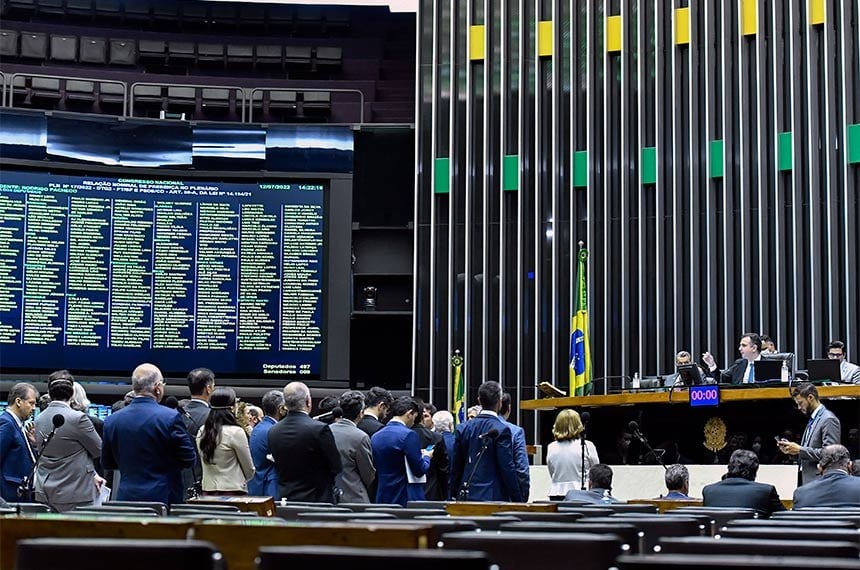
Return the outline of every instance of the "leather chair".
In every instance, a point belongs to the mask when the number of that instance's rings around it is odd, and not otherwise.
[[[744,527],[736,527],[734,528],[727,528],[719,530],[719,535],[724,538],[770,539],[782,539],[805,540],[810,537],[810,528],[794,528],[766,527],[762,528]],[[825,537],[829,540],[846,540],[860,545],[860,533],[855,529],[827,529]]]
[[[282,570],[286,568],[293,570],[317,570],[321,568],[348,568],[352,570],[376,570],[389,566],[393,560],[402,561],[411,570],[436,570],[441,567],[447,570],[487,570],[490,562],[484,553],[463,551],[442,551],[434,549],[421,550],[343,547],[335,546],[289,546],[287,547],[261,547],[259,553],[258,570]]]
[[[212,543],[194,540],[143,540],[123,538],[118,539],[54,538],[21,539],[17,543],[17,569],[22,570],[74,567],[76,560],[89,570],[113,570],[118,567],[128,570],[151,570],[155,568],[175,568],[180,560],[181,567],[203,570],[220,570],[224,568],[223,557]]]
[[[188,503],[184,504],[171,505],[169,512],[170,516],[177,516],[183,514],[196,514],[200,513],[207,514],[236,513],[241,513],[240,509],[234,505],[199,504],[193,504]]]
[[[513,522],[517,522],[519,519],[509,516],[470,516],[466,517],[458,517],[456,518],[475,522],[482,531],[492,531],[499,530],[502,524]],[[433,515],[431,516],[420,516],[413,519],[417,522],[428,520],[443,520],[452,518],[448,516]]]
[[[816,556],[860,559],[860,545],[845,541],[817,540],[768,540],[733,538],[714,539],[709,537],[668,537],[660,540],[658,547],[660,553],[694,554],[736,554],[782,556],[786,555],[795,556]]]
[[[407,519],[413,519],[419,516],[447,516],[447,512],[443,509],[437,508],[397,508],[375,507],[366,509],[364,512],[369,513],[388,513],[398,518]]]
[[[165,516],[168,514],[168,506],[164,503],[158,502],[136,501],[106,501],[102,506],[109,507],[147,507],[156,510],[160,515]]]
[[[298,520],[299,515],[303,513],[343,513],[354,514],[350,509],[330,506],[331,507],[316,507],[304,505],[296,505],[289,503],[285,505],[276,504],[276,516],[289,520]]]
[[[370,509],[381,508],[395,509],[399,508],[403,508],[402,505],[396,504],[368,503],[339,503],[337,507],[347,508],[355,512],[363,512]]]
[[[565,522],[542,522],[523,521],[507,523],[501,526],[500,531],[536,532],[584,533],[616,535],[622,541],[622,550],[634,553],[640,552],[640,544],[643,534],[633,525],[625,523],[605,524],[598,523],[578,522],[571,523]]]
[[[702,526],[697,519],[690,517],[667,517],[660,515],[641,515],[637,516],[632,515],[617,515],[609,517],[583,519],[583,521],[594,524],[603,523],[626,523],[634,525],[643,535],[641,552],[648,553],[657,545],[660,538],[668,536],[701,536],[703,532]]]
[[[70,512],[70,514],[81,515],[114,516],[154,517],[160,517],[160,513],[153,508],[147,507],[112,506],[84,506],[77,507]]]
[[[372,513],[366,512],[360,513],[356,513],[349,511],[345,512],[311,511],[307,511],[298,514],[297,520],[300,522],[306,521],[329,522],[336,522],[357,521],[370,519],[371,520],[376,520],[389,518],[394,519],[398,518],[392,514],[386,513]]]
[[[565,561],[569,561],[569,565],[577,570],[605,570],[613,565],[616,558],[622,551],[622,543],[616,536],[585,533],[549,533],[504,531],[497,533],[489,533],[461,532],[445,534],[443,538],[445,549],[474,550],[486,552],[492,562],[502,570],[533,570],[537,568],[550,568],[559,567]]]
[[[493,512],[492,516],[507,516],[514,517],[522,521],[537,522],[560,523],[573,523],[584,517],[581,513],[573,512],[534,512],[512,511]]]
[[[618,558],[616,566],[621,570],[661,570],[672,569],[721,570],[735,568],[766,570],[812,570],[819,569],[838,570],[857,569],[857,561],[838,558],[808,557],[788,557],[735,555],[675,554],[658,554],[654,555],[623,555]]]

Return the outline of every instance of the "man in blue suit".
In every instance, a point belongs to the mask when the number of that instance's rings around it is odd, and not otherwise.
[[[512,411],[510,394],[504,393],[502,397],[502,401],[500,413],[505,422],[511,429],[514,458],[522,496],[522,501],[527,503],[530,491],[530,470],[524,429],[508,420]]]
[[[371,444],[374,464],[376,468],[378,485],[376,497],[376,502],[406,505],[410,498],[407,488],[411,478],[414,486],[415,479],[427,474],[432,456],[432,451],[421,449],[419,435],[412,428],[417,417],[421,414],[418,404],[411,397],[403,396],[394,401],[390,409],[391,417],[388,423],[371,437]],[[411,472],[412,478],[407,472],[407,468]]]
[[[501,407],[502,390],[498,382],[488,381],[479,388],[478,397],[482,410],[477,417],[458,426],[455,436],[455,449],[452,468],[451,493],[453,497],[473,501],[505,501],[522,502],[523,498],[513,453],[513,438],[511,429],[498,413]]]
[[[848,449],[839,444],[825,446],[821,452],[818,467],[821,474],[819,478],[796,489],[793,498],[793,508],[821,507],[855,508],[860,507],[860,478],[851,476],[853,464]]]
[[[131,403],[105,420],[103,433],[102,464],[106,469],[119,469],[121,476],[114,500],[153,501],[174,504],[183,502],[184,496],[182,469],[192,467],[196,458],[195,448],[180,414],[175,410],[159,405],[164,393],[164,381],[160,370],[152,364],[142,364],[133,371],[132,386],[135,396]]]
[[[268,440],[268,432],[284,415],[284,397],[281,390],[271,390],[263,396],[261,406],[265,417],[254,428],[250,437],[250,449],[256,472],[252,480],[248,482],[248,491],[250,495],[279,497],[278,488],[278,480],[274,464],[269,458],[270,454]]]
[[[8,407],[0,416],[0,494],[4,500],[12,502],[25,501],[29,499],[18,497],[18,488],[32,470],[35,458],[33,449],[34,435],[32,431],[26,432],[23,422],[27,420],[36,406],[39,395],[34,386],[28,383],[18,383],[13,386],[8,395]]]

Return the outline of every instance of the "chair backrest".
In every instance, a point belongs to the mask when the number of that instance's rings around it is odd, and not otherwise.
[[[362,512],[370,509],[383,508],[392,509],[403,508],[402,505],[396,504],[370,503],[339,503],[337,507],[347,508],[355,512]]]
[[[17,554],[16,568],[22,569],[55,568],[73,567],[76,560],[89,570],[110,570],[120,567],[124,570],[150,570],[154,568],[174,568],[181,559],[183,568],[192,568],[202,570],[219,570],[223,568],[223,558],[217,548],[211,543],[195,540],[169,540],[165,539],[149,540],[126,539],[50,538],[19,539],[16,546]]]
[[[79,61],[82,63],[104,64],[107,59],[107,44],[104,38],[83,37],[80,39],[79,52]]]
[[[0,56],[11,57],[17,57],[19,52],[18,45],[19,35],[17,31],[11,30],[0,30]]]
[[[810,570],[821,569],[838,570],[857,569],[857,561],[838,558],[779,556],[720,555],[706,554],[653,554],[651,555],[623,555],[617,558],[617,567],[623,570],[664,570],[668,568],[677,568],[703,570],[720,570],[734,568],[752,568],[764,570]]]
[[[159,502],[137,501],[106,501],[102,506],[109,507],[144,507],[153,509],[163,516],[168,515],[168,506],[164,503]],[[109,86],[118,88],[121,94],[121,86],[113,84],[101,84],[100,88],[104,93],[104,87]]]
[[[436,515],[447,516],[445,509],[437,508],[399,508],[375,507],[373,508],[369,508],[364,511],[366,513],[387,513],[399,518],[408,519],[412,519],[419,516],[432,516]]]
[[[617,556],[622,553],[622,543],[616,536],[584,533],[549,533],[504,531],[496,533],[457,532],[443,535],[444,549],[473,550],[486,552],[492,562],[505,570],[523,570],[558,567],[561,561],[569,560],[575,556],[575,569],[580,570],[604,570],[612,566]]]
[[[649,552],[657,545],[660,538],[668,536],[701,536],[703,532],[700,522],[696,519],[691,517],[668,517],[661,515],[641,515],[637,516],[632,515],[618,515],[602,518],[591,518],[583,519],[583,522],[594,523],[606,523],[621,522],[631,524],[644,533],[642,544],[642,552]]]
[[[380,513],[364,512],[358,513],[347,510],[347,512],[330,512],[319,510],[321,511],[308,511],[297,514],[297,520],[302,521],[356,521],[366,519],[370,519],[374,520],[387,518],[396,519],[395,515],[388,513]]]
[[[634,525],[623,523],[609,524],[611,523],[595,524],[584,522],[569,523],[565,522],[544,522],[523,521],[519,522],[506,523],[500,527],[500,531],[579,533],[608,534],[617,536],[621,541],[623,545],[627,545],[632,553],[640,552],[640,539],[643,535]]]
[[[287,567],[293,570],[316,570],[320,568],[350,568],[350,570],[376,570],[390,566],[392,560],[403,560],[411,570],[437,570],[441,567],[447,570],[488,570],[489,561],[486,555],[480,552],[428,549],[421,550],[362,548],[331,546],[290,546],[288,547],[261,547],[259,553],[258,570],[282,570]]]
[[[343,513],[354,514],[350,509],[332,506],[328,507],[323,506],[319,507],[303,505],[295,505],[289,503],[285,505],[276,504],[276,516],[289,520],[297,520],[300,514],[305,513]]]
[[[9,507],[13,508],[20,514],[30,514],[47,513],[52,512],[51,508],[47,505],[39,503],[21,503],[11,502],[13,503],[8,503]]]
[[[127,516],[156,517],[161,516],[160,511],[150,507],[122,506],[89,506],[85,507],[78,507],[71,511],[71,514],[77,514],[113,516]]]
[[[739,528],[743,527],[756,528],[803,528],[813,532],[820,529],[823,535],[831,529],[839,528],[846,529],[857,529],[856,525],[853,521],[839,520],[815,520],[779,519],[740,519],[728,521],[722,528]]]
[[[714,539],[707,537],[668,537],[660,540],[658,547],[661,553],[712,554],[738,554],[784,556],[810,556],[845,557],[857,559],[860,555],[860,545],[846,541],[814,540],[770,540],[731,538]]]
[[[50,38],[50,60],[74,62],[77,61],[78,49],[78,38],[74,36],[52,34]]]
[[[584,517],[603,517],[612,515],[615,512],[610,509],[596,506],[583,506],[570,504],[563,502],[558,504],[558,512],[577,512],[583,514]]]
[[[445,508],[449,502],[444,501],[407,501],[407,508]]]
[[[46,33],[32,32],[26,32],[22,31],[20,34],[20,56],[24,58],[41,59],[46,59],[48,47],[48,39]]]
[[[503,524],[520,521],[516,518],[511,516],[477,516],[459,517],[455,518],[474,522],[482,530],[499,530]],[[420,516],[413,519],[417,522],[428,520],[443,520],[450,519],[451,517],[439,515],[433,515],[431,516]]]
[[[573,512],[536,512],[514,511],[501,511],[492,514],[492,516],[508,516],[516,518],[521,521],[540,522],[551,522],[549,523],[559,522],[572,523],[584,517],[581,513]]]
[[[789,539],[802,540],[807,539],[810,535],[809,529],[803,528],[767,527],[762,528],[746,527],[735,527],[731,528],[720,529],[719,534],[722,537],[738,538],[761,539]],[[832,540],[846,540],[860,544],[860,532],[856,529],[827,529],[826,534],[827,539]]]
[[[197,504],[178,504],[170,506],[169,513],[171,515],[204,513],[212,513],[216,514],[223,513],[241,513],[240,509],[234,505]]]
[[[730,520],[747,519],[754,519],[758,517],[758,513],[753,509],[748,509],[728,507],[683,507],[665,512],[663,516],[684,516],[691,515],[696,516],[705,515],[709,517],[711,524],[711,530],[710,534],[715,534],[718,529]]]
[[[610,504],[601,504],[600,507],[609,509],[616,513],[624,514],[629,513],[658,514],[659,510],[657,506],[652,504],[639,504],[617,503],[612,503]]]
[[[136,65],[138,57],[137,43],[133,40],[127,39],[110,39],[109,63],[113,65]]]

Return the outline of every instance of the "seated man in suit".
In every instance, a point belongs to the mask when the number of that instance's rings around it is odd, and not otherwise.
[[[164,395],[165,385],[162,374],[158,368],[151,364],[142,364],[133,371],[132,384],[135,397],[130,404],[108,417],[104,424],[102,452],[102,465],[107,469],[119,470],[121,475],[118,489],[114,490],[114,499],[128,501],[156,501],[170,505],[183,502],[185,496],[181,469],[191,467],[196,459],[195,446],[179,413],[175,410],[159,405]]]
[[[611,496],[613,472],[610,466],[605,464],[596,464],[589,469],[588,474],[589,488],[587,491],[577,490],[569,490],[565,496],[565,501],[571,501],[591,503],[619,503],[620,501]]]
[[[785,510],[773,485],[755,482],[759,462],[757,456],[752,452],[741,448],[732,453],[728,463],[728,472],[721,481],[705,486],[703,490],[703,506],[751,508],[766,516],[770,516],[773,512]]]
[[[826,447],[822,450],[818,465],[821,476],[816,480],[797,488],[794,493],[793,504],[794,509],[809,507],[860,507],[860,477],[852,477],[853,465],[847,448],[839,444],[833,444]]]
[[[741,357],[719,375],[714,357],[708,352],[703,353],[703,360],[709,366],[708,374],[716,378],[721,378],[720,382],[730,382],[734,384],[746,384],[755,382],[754,363],[761,359],[762,343],[761,337],[755,333],[745,333],[740,339],[738,350]]]
[[[330,426],[311,418],[309,414],[312,404],[309,388],[301,382],[291,382],[285,386],[283,393],[287,415],[268,431],[269,449],[274,459],[278,480],[279,497],[285,498],[289,501],[299,501],[333,503],[335,498],[334,493],[335,479],[342,469],[340,457]]]
[[[860,366],[849,362],[846,358],[846,352],[845,343],[841,341],[833,341],[828,344],[827,358],[840,361],[840,373],[842,382],[856,384],[860,384]]]
[[[668,467],[665,472],[665,482],[668,492],[665,496],[658,497],[659,499],[668,500],[692,500],[688,495],[689,489],[689,471],[684,465],[678,464],[673,464]]]
[[[461,424],[457,428],[455,435],[455,447],[451,478],[451,495],[462,500],[481,501],[506,501],[519,502],[523,501],[522,489],[517,473],[513,447],[513,437],[511,428],[499,414],[501,408],[502,390],[497,381],[488,381],[479,386],[478,397],[482,410],[474,419]]]

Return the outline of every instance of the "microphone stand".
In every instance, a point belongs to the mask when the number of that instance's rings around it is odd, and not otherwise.
[[[35,455],[35,459],[33,467],[29,475],[23,479],[18,489],[18,496],[28,502],[34,501],[34,485],[35,475],[40,461],[47,446],[53,438],[59,426],[54,426],[45,439]]]
[[[584,430],[580,435],[581,447],[581,490],[586,492],[586,476],[585,467],[586,445],[586,435]]]
[[[468,480],[462,483],[458,496],[459,500],[464,501],[468,500],[469,490],[471,482],[476,473],[477,468],[489,445],[491,438],[487,435],[484,439],[481,449],[477,456]]]
[[[664,467],[664,470],[668,470],[667,466],[666,466],[661,457],[656,454],[654,450],[649,443],[646,437],[637,429],[634,434],[641,443],[646,447],[647,451],[651,453],[659,464]]]

